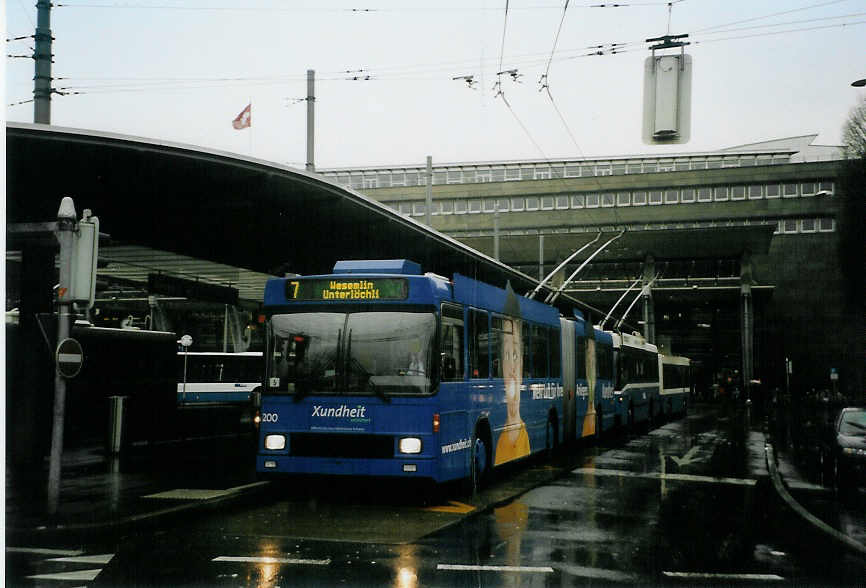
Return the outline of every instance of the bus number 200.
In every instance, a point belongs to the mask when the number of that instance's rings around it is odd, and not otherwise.
[[[279,417],[278,413],[262,413],[261,418],[262,422],[271,423],[276,423]]]

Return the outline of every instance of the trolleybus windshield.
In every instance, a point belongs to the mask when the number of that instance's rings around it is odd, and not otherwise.
[[[436,328],[436,318],[433,312],[378,312],[305,312],[273,315],[270,322],[269,349],[267,367],[269,392],[304,395],[315,394],[362,394],[386,396],[397,394],[430,394],[433,388],[433,345]]]

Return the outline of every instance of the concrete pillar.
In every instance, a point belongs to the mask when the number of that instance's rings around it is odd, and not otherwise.
[[[307,106],[307,127],[306,164],[305,169],[311,172],[315,172],[315,159],[314,150],[315,142],[314,138],[315,134],[315,70],[307,70],[307,96],[306,100]]]
[[[748,251],[741,256],[740,278],[741,338],[741,371],[743,390],[747,400],[751,399],[750,382],[753,378],[754,370],[753,362],[754,358],[754,318],[752,292],[752,285],[754,284],[752,260]]]
[[[500,246],[499,223],[499,217],[498,202],[494,214],[494,230],[493,255],[494,259],[498,261],[500,258],[500,251],[499,244]]]
[[[426,223],[428,227],[432,227],[432,181],[433,177],[432,164],[432,156],[428,155],[426,159],[426,175],[425,210],[426,208],[425,217]]]
[[[556,289],[560,288],[563,284],[566,278],[565,271],[565,266],[552,276],[549,281],[550,286]],[[562,260],[558,258],[554,262],[555,266],[561,265]]]
[[[545,277],[544,264],[544,235],[539,233],[539,281],[543,281]]]
[[[642,298],[643,304],[643,317],[644,325],[643,334],[645,339],[650,343],[655,343],[655,323],[654,302],[651,290],[651,283],[655,274],[655,263],[654,259],[651,255],[647,255],[644,262],[642,282],[643,282]]]

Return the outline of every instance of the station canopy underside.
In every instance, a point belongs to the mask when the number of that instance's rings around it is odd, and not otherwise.
[[[329,273],[337,259],[413,259],[425,270],[449,276],[456,271],[503,287],[509,279],[517,290],[535,287],[535,280],[413,220],[361,194],[336,185],[319,176],[277,164],[194,147],[42,125],[7,124],[7,250],[13,251],[25,242],[8,231],[8,224],[54,221],[62,196],[73,197],[79,217],[85,207],[100,219],[100,230],[111,238],[100,246],[100,279],[145,281],[149,273],[159,272],[243,289],[240,299],[260,301],[265,280],[272,275]]]
[[[413,259],[425,270],[448,276],[458,272],[502,287],[508,279],[519,293],[533,289],[538,281],[512,267],[538,264],[539,235],[512,235],[500,237],[500,263],[493,259],[493,236],[467,237],[459,241],[431,229],[363,195],[330,182],[320,176],[273,163],[200,148],[117,135],[39,125],[7,124],[7,261],[26,241],[8,230],[9,224],[54,221],[62,196],[73,197],[79,217],[86,207],[100,218],[100,230],[111,238],[100,245],[99,280],[123,284],[147,284],[149,274],[158,273],[237,288],[241,301],[260,302],[266,278],[272,275],[329,273],[336,259]],[[757,226],[629,231],[600,254],[596,261],[643,261],[648,253],[657,259],[738,258],[744,250],[766,254],[773,228]],[[596,232],[544,234],[544,258],[561,260],[595,237]],[[607,233],[574,261],[578,263],[615,233]],[[591,298],[576,294],[559,300],[565,306]]]

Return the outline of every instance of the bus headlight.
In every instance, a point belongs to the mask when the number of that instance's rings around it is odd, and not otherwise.
[[[399,442],[399,449],[400,453],[409,454],[417,454],[421,452],[422,444],[421,439],[413,437],[408,437],[406,438],[401,438]]]
[[[285,435],[279,434],[270,434],[265,436],[264,443],[265,449],[272,451],[281,450],[285,449],[286,445],[286,439]]]

